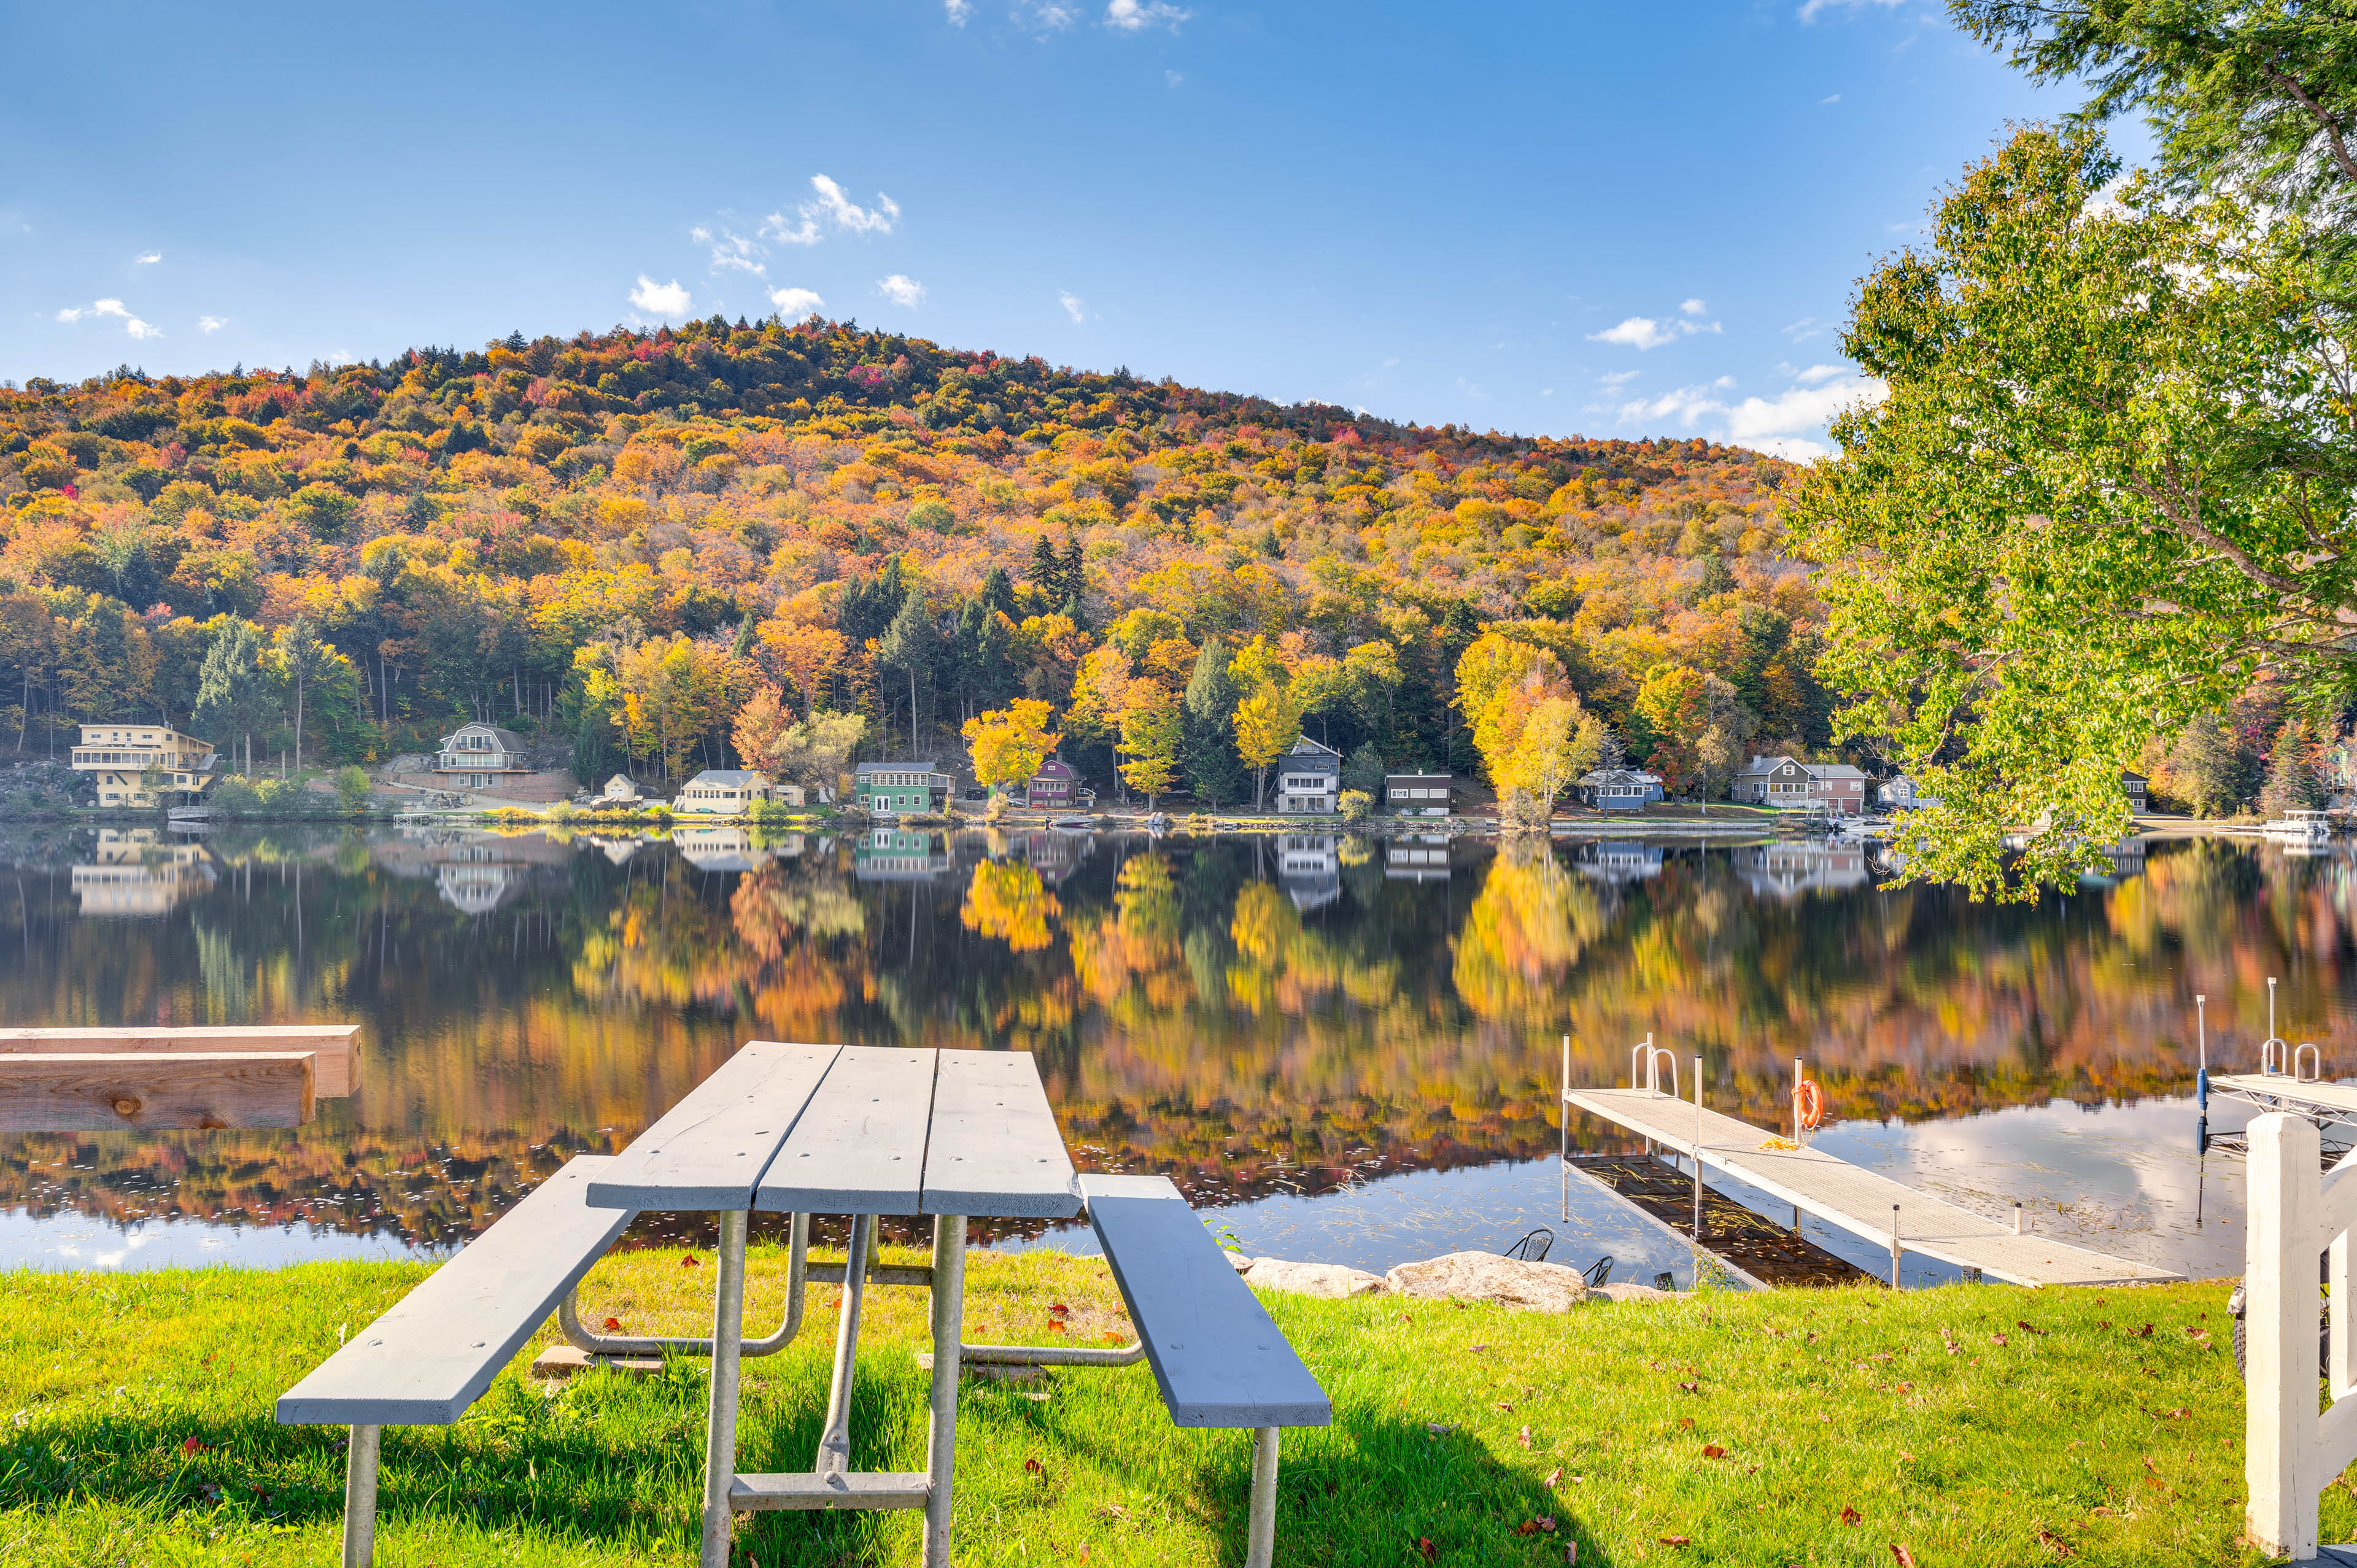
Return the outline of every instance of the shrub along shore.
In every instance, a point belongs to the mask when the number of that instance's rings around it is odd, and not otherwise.
[[[2136,1289],[1718,1292],[1548,1314],[1383,1296],[1337,1302],[1265,1293],[1263,1300],[1335,1401],[1333,1427],[1285,1434],[1278,1559],[1298,1564],[1722,1563],[1751,1564],[2257,1564],[2242,1540],[2242,1412],[2222,1282]],[[312,1564],[333,1560],[341,1507],[341,1431],[274,1425],[274,1397],[418,1282],[425,1266],[394,1262],[234,1270],[9,1274],[0,1332],[0,1563]],[[457,1427],[386,1429],[379,1562],[390,1564],[686,1564],[694,1561],[705,1377],[692,1359],[640,1382],[600,1370],[569,1384],[535,1384],[525,1372],[552,1326]],[[1249,1434],[1174,1430],[1146,1368],[1051,1371],[1031,1385],[972,1381],[963,1396],[956,1520],[961,1564],[1208,1564],[1241,1560]],[[1103,1261],[1039,1251],[975,1256],[968,1277],[967,1338],[1004,1343],[1129,1337]],[[855,1466],[920,1468],[925,1432],[924,1293],[872,1291],[855,1420]],[[805,1467],[823,1420],[834,1286],[813,1285],[802,1337],[780,1356],[746,1363],[741,1467]],[[693,1332],[709,1318],[710,1255],[664,1249],[615,1254],[589,1276],[583,1316],[638,1332]],[[741,1524],[737,1562],[770,1567],[913,1562],[918,1516],[757,1515]],[[783,1251],[755,1248],[747,1314],[755,1333],[782,1314]],[[2325,1540],[2357,1530],[2357,1498],[2337,1489],[2324,1500]]]

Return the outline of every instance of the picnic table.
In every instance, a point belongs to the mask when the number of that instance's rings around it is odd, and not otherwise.
[[[969,1218],[1074,1219],[1082,1208],[1082,1191],[1029,1054],[754,1042],[748,1045],[590,1178],[585,1199],[592,1208],[716,1213],[719,1223],[702,1529],[703,1568],[726,1568],[735,1511],[767,1509],[923,1509],[923,1563],[933,1568],[949,1563],[965,1239]],[[738,1473],[736,1447],[748,1219],[755,1211],[851,1216],[826,1419],[811,1472]],[[920,1272],[931,1290],[933,1351],[927,1469],[917,1473],[853,1472],[849,1467],[851,1397],[864,1291],[870,1272],[875,1216],[931,1217],[932,1262]]]

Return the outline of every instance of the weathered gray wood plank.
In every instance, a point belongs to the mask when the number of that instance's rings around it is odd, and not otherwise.
[[[1081,1210],[1078,1180],[1031,1053],[946,1049],[940,1052],[923,1177],[922,1213],[1069,1219]]]
[[[264,1053],[76,1054],[0,1053],[0,1133],[292,1128],[307,1122],[315,1113],[313,1054],[302,1051]]]
[[[354,1090],[358,1068],[356,1046],[358,1024],[162,1027],[0,1027],[0,1053],[44,1053],[48,1054],[309,1052],[317,1057],[313,1090],[318,1098],[346,1098]]]
[[[760,1210],[834,1214],[918,1215],[937,1056],[932,1049],[843,1047],[764,1176],[753,1207]]]
[[[588,1201],[594,1205],[661,1211],[719,1211],[746,1209],[764,1172],[843,1047],[832,1045],[749,1042],[630,1144],[591,1186]]]
[[[586,1200],[590,1182],[619,1157],[582,1155],[569,1162],[387,1312],[354,1335],[341,1348],[277,1400],[276,1419],[282,1424],[447,1424],[478,1398],[633,1218],[632,1210],[591,1207]]]
[[[1091,1217],[1175,1424],[1192,1428],[1329,1425],[1331,1402],[1176,1188],[1166,1177],[1084,1175],[1079,1178]]]

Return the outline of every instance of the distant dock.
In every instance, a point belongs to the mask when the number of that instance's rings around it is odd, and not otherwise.
[[[1662,1147],[1695,1158],[1705,1171],[1715,1170],[1894,1253],[1914,1253],[1960,1267],[1971,1277],[1983,1276],[2026,1285],[2155,1283],[2180,1280],[2176,1273],[2016,1230],[1813,1148],[1792,1146],[1756,1127],[1655,1089],[1566,1089],[1565,1103],[1621,1126]]]

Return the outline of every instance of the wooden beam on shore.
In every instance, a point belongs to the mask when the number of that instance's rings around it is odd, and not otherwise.
[[[192,1053],[208,1054],[310,1052],[317,1057],[314,1092],[320,1098],[342,1099],[355,1091],[359,1061],[355,1040],[361,1026],[355,1024],[166,1027],[0,1027],[0,1056],[19,1053],[109,1054],[119,1053]]]
[[[274,1129],[299,1126],[313,1118],[316,1055],[310,1052],[175,1053],[12,1053],[0,1055],[0,1133],[190,1129]]]

